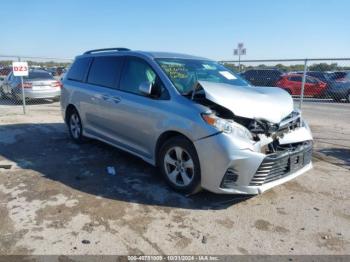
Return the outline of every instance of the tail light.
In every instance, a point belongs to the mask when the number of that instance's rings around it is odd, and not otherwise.
[[[61,88],[62,87],[62,83],[59,81],[54,81],[56,82],[52,82],[51,85],[53,87],[60,87]]]
[[[16,87],[21,88],[23,88],[21,87],[26,88],[32,88],[32,83],[24,82],[22,87],[22,84],[18,84],[18,86]]]

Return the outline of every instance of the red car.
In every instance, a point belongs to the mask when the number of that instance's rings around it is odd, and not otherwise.
[[[277,82],[276,86],[282,88],[292,95],[301,95],[302,81],[303,76],[299,74],[286,74],[288,75],[283,75],[279,81]],[[314,77],[306,76],[306,80],[304,90],[304,95],[307,96],[319,97],[322,96],[327,86],[327,84]]]

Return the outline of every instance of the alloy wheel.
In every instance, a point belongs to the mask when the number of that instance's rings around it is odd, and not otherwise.
[[[164,159],[164,164],[165,172],[171,182],[177,186],[183,187],[184,186],[188,186],[192,181],[194,177],[194,163],[189,153],[184,149],[179,146],[175,146],[170,148],[166,153]]]

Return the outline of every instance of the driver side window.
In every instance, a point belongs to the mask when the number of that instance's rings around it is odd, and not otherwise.
[[[151,84],[154,84],[156,80],[156,74],[150,66],[145,62],[140,59],[134,58],[128,58],[125,64],[120,83],[120,90],[141,95],[141,92],[139,91],[139,87],[142,83],[147,82]]]

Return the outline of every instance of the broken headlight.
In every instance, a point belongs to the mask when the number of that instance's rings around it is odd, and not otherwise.
[[[211,113],[205,113],[201,115],[203,116],[202,117],[206,123],[216,128],[218,131],[230,134],[233,134],[245,139],[251,140],[253,139],[252,135],[248,129],[241,125],[231,120],[227,120],[217,117],[215,114]]]

